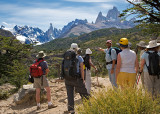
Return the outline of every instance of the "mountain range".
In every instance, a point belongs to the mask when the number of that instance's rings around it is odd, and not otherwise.
[[[33,43],[40,44],[48,42],[57,38],[62,38],[79,36],[85,33],[89,33],[93,31],[105,28],[117,28],[124,29],[133,28],[136,24],[134,23],[135,19],[133,18],[128,21],[122,21],[122,18],[119,17],[120,13],[116,7],[113,7],[113,9],[109,10],[106,16],[103,15],[100,11],[96,19],[95,23],[90,23],[86,20],[88,19],[83,20],[79,19],[75,19],[74,21],[70,22],[62,28],[62,30],[55,28],[54,29],[51,23],[49,29],[45,32],[38,28],[30,27],[26,25],[24,26],[17,26],[17,25],[12,29],[8,29],[6,28],[2,25],[0,28],[1,29],[9,30],[10,31],[15,35],[17,39],[24,43],[28,44]]]

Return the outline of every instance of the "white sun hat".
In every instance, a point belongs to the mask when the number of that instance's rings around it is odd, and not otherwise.
[[[43,52],[45,51],[40,51],[36,57],[39,58],[43,58],[47,55]]]
[[[78,47],[77,43],[72,43],[70,48],[73,49],[78,49]]]
[[[86,50],[86,54],[92,54],[92,50],[91,52],[90,48],[87,48]]]
[[[148,46],[145,47],[148,48],[152,48],[160,46],[160,43],[156,43],[158,42],[155,40],[151,40],[153,41],[150,41]]]

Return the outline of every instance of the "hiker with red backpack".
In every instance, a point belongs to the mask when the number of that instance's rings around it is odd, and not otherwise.
[[[106,43],[107,49],[98,48],[100,49],[98,50],[106,53],[105,60],[106,58],[106,67],[108,71],[110,81],[113,87],[117,87],[116,79],[115,74],[116,65],[117,61],[117,55],[121,50],[120,49],[111,47],[112,45],[112,41],[111,40],[107,40]]]
[[[64,58],[62,62],[62,72],[61,76],[62,80],[64,77],[65,81],[65,84],[67,92],[68,106],[68,111],[65,111],[65,113],[69,113],[73,114],[75,113],[74,108],[74,90],[78,93],[79,93],[82,98],[86,98],[87,99],[89,98],[89,94],[87,92],[87,88],[86,90],[85,85],[84,72],[83,63],[84,61],[81,55],[81,51],[76,43],[72,43],[71,46],[71,48],[65,52],[63,56]]]
[[[46,77],[49,71],[48,65],[46,61],[44,59],[45,55],[46,56],[44,52],[42,51],[40,51],[36,57],[37,57],[37,60],[33,63],[35,64],[31,65],[30,70],[30,74],[34,79],[34,88],[36,88],[36,94],[37,110],[41,109],[40,108],[40,93],[41,89],[45,88],[47,92],[48,105],[48,109],[57,107],[53,105],[51,101],[51,93],[47,77]]]
[[[150,41],[148,46],[146,47],[147,49],[147,51],[143,53],[142,57],[141,58],[141,62],[140,73],[144,72],[144,85],[145,89],[146,89],[153,95],[151,96],[155,96],[159,94],[160,94],[160,53],[158,53],[158,48],[160,45],[160,44],[158,44],[156,40],[151,40],[153,41]]]

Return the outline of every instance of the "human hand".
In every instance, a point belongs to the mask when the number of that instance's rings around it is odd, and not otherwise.
[[[114,69],[111,69],[111,74],[115,73],[114,72]]]

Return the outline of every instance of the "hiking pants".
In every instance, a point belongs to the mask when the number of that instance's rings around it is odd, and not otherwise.
[[[111,69],[108,69],[109,79],[113,87],[117,87],[116,79],[115,72],[116,68],[114,68],[114,72],[115,73],[111,74]]]
[[[79,93],[82,98],[84,98],[88,99],[89,98],[89,94],[87,93],[87,89],[85,87],[85,85],[84,85],[82,80],[80,79],[76,79],[78,80],[65,80],[65,84],[67,92],[68,106],[68,111],[74,110],[74,90],[78,93]]]
[[[151,96],[155,96],[160,95],[160,77],[159,80],[157,76],[148,75],[150,74],[148,72],[144,72],[144,86],[146,90],[147,88],[148,92],[149,92],[153,95]]]
[[[85,84],[88,94],[90,94],[91,88],[91,71],[86,69],[86,75],[85,80]]]

